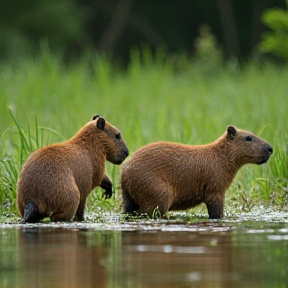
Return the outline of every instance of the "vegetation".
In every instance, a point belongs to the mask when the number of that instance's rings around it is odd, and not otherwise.
[[[265,25],[270,28],[270,31],[263,33],[262,40],[259,44],[259,51],[263,53],[270,53],[278,58],[283,60],[288,61],[288,9],[272,8],[274,9],[269,9],[262,14],[262,20]],[[288,1],[286,1],[286,2],[288,6]]]
[[[228,0],[224,1],[214,0],[188,1],[146,1],[124,0],[101,0],[97,1],[85,0],[13,0],[13,6],[10,0],[0,0],[0,59],[14,58],[20,55],[36,55],[39,51],[39,47],[44,42],[48,43],[52,50],[64,54],[66,58],[72,58],[83,53],[88,49],[96,49],[105,53],[109,53],[113,58],[124,62],[129,61],[129,52],[132,47],[139,47],[144,42],[155,51],[164,46],[169,53],[187,52],[192,55],[195,51],[195,40],[199,33],[198,29],[204,24],[208,25],[228,58],[233,57],[244,60],[254,54],[255,47],[260,40],[261,34],[269,29],[261,23],[260,18],[265,10],[277,7],[281,9],[286,7],[285,0],[262,0],[236,1]],[[277,40],[282,41],[278,36]]]
[[[227,195],[226,213],[237,213],[241,211],[250,211],[254,206],[265,205],[283,209],[287,208],[288,194],[288,165],[287,152],[288,140],[287,127],[288,119],[287,102],[288,86],[284,80],[288,78],[288,67],[278,67],[268,63],[250,63],[242,67],[233,61],[224,66],[218,59],[209,69],[203,69],[204,62],[179,57],[176,59],[166,58],[160,53],[154,58],[147,48],[141,52],[137,50],[131,52],[131,63],[125,71],[112,65],[109,59],[101,58],[96,55],[89,55],[67,66],[63,61],[50,53],[48,49],[43,49],[41,57],[16,59],[12,62],[3,63],[0,68],[0,111],[1,115],[0,130],[1,139],[0,148],[0,197],[2,221],[7,221],[16,215],[16,184],[21,166],[33,150],[51,143],[62,141],[69,138],[97,112],[120,129],[131,153],[139,147],[153,141],[164,140],[194,144],[201,144],[213,141],[223,134],[227,125],[232,124],[240,128],[252,131],[268,141],[273,147],[275,152],[268,163],[262,166],[248,165],[241,169]],[[91,220],[100,219],[102,214],[108,211],[121,212],[121,196],[119,184],[120,167],[108,163],[107,171],[114,181],[115,194],[111,200],[103,200],[101,189],[97,189],[90,195],[87,211]],[[204,207],[191,210],[190,215],[206,213]]]

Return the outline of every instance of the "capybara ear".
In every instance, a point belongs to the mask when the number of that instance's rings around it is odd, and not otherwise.
[[[106,121],[103,117],[98,117],[97,124],[96,125],[98,129],[103,130],[104,130]]]
[[[237,131],[236,131],[235,127],[230,125],[230,126],[227,127],[227,135],[228,139],[231,139],[232,140],[236,134]]]
[[[98,114],[97,114],[93,116],[92,120],[94,120],[98,118],[99,117],[101,116]]]

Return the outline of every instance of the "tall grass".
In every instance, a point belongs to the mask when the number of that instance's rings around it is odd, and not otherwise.
[[[0,151],[1,159],[1,190],[6,192],[1,194],[1,203],[10,203],[9,209],[15,209],[16,182],[21,166],[32,151],[47,144],[68,139],[97,112],[120,129],[125,140],[132,153],[139,147],[153,141],[164,140],[194,144],[208,143],[219,137],[225,130],[227,125],[232,124],[243,129],[252,131],[268,141],[274,148],[275,152],[268,163],[262,166],[249,165],[241,169],[236,178],[230,191],[238,200],[242,197],[251,199],[255,202],[275,203],[285,208],[287,199],[288,159],[287,155],[288,131],[288,107],[287,103],[288,87],[288,67],[276,67],[268,63],[264,64],[250,63],[243,67],[231,64],[224,67],[212,67],[209,71],[198,68],[201,64],[186,60],[185,65],[176,68],[175,63],[164,58],[160,55],[155,59],[148,53],[141,54],[135,51],[131,54],[131,64],[124,70],[113,66],[109,60],[91,54],[68,66],[45,50],[42,56],[36,59],[18,59],[14,62],[4,63],[0,66],[0,135],[2,135]],[[100,194],[91,194],[89,208],[94,209],[93,201],[99,204],[117,206],[121,199],[119,191],[119,178],[120,168],[107,164],[108,174],[112,175],[116,189],[116,200],[102,203]],[[14,113],[9,112],[9,107]]]
[[[15,212],[16,202],[15,204],[16,196],[16,190],[17,182],[21,168],[24,163],[29,155],[35,150],[45,146],[44,141],[44,137],[45,131],[52,132],[60,136],[57,132],[52,129],[45,127],[38,126],[37,118],[35,116],[35,136],[31,132],[31,126],[27,120],[26,127],[26,132],[18,121],[12,110],[9,110],[13,122],[10,126],[4,133],[1,140],[4,141],[7,135],[9,143],[5,148],[8,148],[8,151],[4,150],[3,158],[0,160],[1,174],[1,187],[1,195],[0,199],[4,207],[12,212]],[[47,140],[46,145],[50,142]]]

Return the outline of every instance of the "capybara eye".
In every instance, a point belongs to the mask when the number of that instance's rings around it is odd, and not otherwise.
[[[121,134],[119,133],[115,135],[115,138],[118,140],[122,139],[121,138]]]
[[[252,141],[252,137],[251,136],[247,136],[246,139],[246,141]]]

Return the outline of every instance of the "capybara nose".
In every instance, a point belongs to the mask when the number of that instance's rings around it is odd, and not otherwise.
[[[129,150],[128,149],[124,152],[126,157],[130,156],[129,155]]]
[[[273,148],[271,146],[267,146],[267,151],[271,154],[273,154]]]

